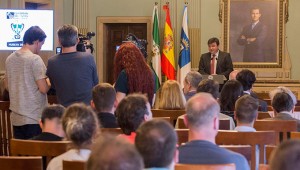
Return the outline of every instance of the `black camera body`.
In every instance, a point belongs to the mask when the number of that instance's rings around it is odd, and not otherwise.
[[[90,49],[91,53],[93,53],[94,49],[93,45],[90,40],[91,40],[91,38],[95,36],[95,33],[93,32],[88,32],[87,35],[80,34],[80,33],[78,34],[79,42],[76,47],[77,51],[84,52],[86,52],[86,49]]]

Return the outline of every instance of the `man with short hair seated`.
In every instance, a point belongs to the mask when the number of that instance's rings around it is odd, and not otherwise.
[[[56,104],[52,105],[50,105],[45,107],[42,113],[41,119],[39,123],[42,130],[42,133],[39,135],[32,138],[30,139],[32,140],[51,141],[61,141],[65,135],[62,125],[61,118],[65,110],[65,109],[62,105]]]
[[[174,130],[170,123],[164,120],[160,119],[154,119],[144,123],[138,128],[136,132],[135,145],[139,152],[142,156],[144,160],[145,168],[148,170],[163,170],[174,169],[174,165],[178,158],[178,153],[176,147],[177,139],[177,135]]]
[[[120,126],[118,126],[116,118],[114,114],[117,105],[116,96],[116,92],[114,88],[111,84],[107,83],[99,83],[99,84],[94,87],[93,86],[91,105],[94,110],[96,110],[97,115],[100,125],[101,128],[117,128]]]
[[[190,71],[186,76],[183,83],[184,88],[183,89],[184,95],[187,102],[189,98],[190,98],[197,93],[197,89],[198,85],[202,80],[202,76],[199,72],[195,71]]]
[[[277,93],[276,93],[271,102],[275,117],[271,118],[266,118],[269,120],[296,120],[297,122],[297,130],[300,131],[300,120],[293,118],[292,115],[294,111],[295,105],[292,98],[289,93],[283,92],[279,92]]]
[[[208,93],[198,93],[190,99],[187,103],[186,108],[186,112],[185,121],[188,126],[189,130],[189,140],[186,144],[179,147],[179,163],[188,164],[225,164],[234,163],[237,170],[249,170],[249,166],[247,161],[243,155],[236,153],[220,147],[215,143],[215,138],[218,132],[219,127],[219,123],[218,114],[220,111],[220,107],[216,100]]]

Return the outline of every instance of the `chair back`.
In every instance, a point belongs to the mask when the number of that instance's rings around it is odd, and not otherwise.
[[[86,167],[86,162],[84,161],[75,161],[63,160],[63,170],[84,170],[88,169]]]
[[[290,138],[290,132],[296,132],[297,130],[297,121],[295,120],[256,120],[254,124],[254,128],[258,131],[275,131],[277,136],[277,143],[278,145],[281,141],[286,140]]]
[[[70,141],[45,141],[27,140],[11,139],[10,142],[10,154],[13,156],[41,156],[44,158],[43,163],[44,168],[48,166],[49,161],[54,157],[66,152],[69,148],[71,143]]]
[[[175,170],[234,170],[236,169],[235,164],[175,164]]]
[[[278,147],[274,145],[268,145],[265,147],[266,153],[266,162],[268,165],[272,152]]]
[[[10,119],[10,115],[11,111],[9,110],[10,102],[8,101],[0,101],[0,156],[8,156],[9,154],[9,141],[12,137],[12,127]]]
[[[177,118],[182,115],[185,114],[185,110],[171,110],[155,109],[150,110],[152,111],[153,117],[170,117],[170,121],[171,121],[173,126],[175,126]]]
[[[24,170],[28,169],[29,170],[42,170],[42,157],[38,156],[34,157],[29,157],[11,156],[0,156],[0,165],[1,169],[6,170]]]
[[[224,131],[220,130],[217,135],[216,138],[216,144],[221,145],[250,145],[251,147],[251,170],[255,170],[256,166],[256,146],[259,146],[259,163],[264,163],[265,161],[264,157],[265,153],[264,149],[263,149],[265,145],[275,145],[276,143],[276,133],[271,131],[267,131],[247,132],[227,131]]]
[[[240,153],[241,154],[245,157],[248,162],[251,162],[251,155],[252,157],[251,150],[251,146],[247,145],[220,145],[220,147],[225,148],[234,152]]]
[[[230,120],[228,119],[220,119],[219,122],[219,129],[222,130],[230,130]],[[184,129],[188,128],[188,126],[187,128],[184,122],[184,119],[181,117],[177,119],[177,128],[180,129]]]
[[[168,122],[172,125],[173,125],[173,122],[172,122],[170,117],[153,117],[153,119],[162,119]]]
[[[180,145],[184,143],[188,142],[188,137],[189,129],[175,129],[175,130],[177,134],[178,139],[177,144]]]
[[[121,128],[101,128],[101,132],[105,133],[109,133],[115,135],[123,134],[123,132]]]
[[[290,134],[290,138],[293,139],[300,139],[300,132],[291,132]]]
[[[271,116],[269,112],[258,112],[258,117],[257,118],[258,120],[262,119],[271,118]]]

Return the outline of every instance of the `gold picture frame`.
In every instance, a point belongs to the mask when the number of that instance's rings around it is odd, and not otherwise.
[[[219,18],[222,24],[223,32],[222,30],[223,50],[229,52],[230,52],[233,62],[235,68],[282,68],[284,59],[287,55],[285,53],[286,44],[285,41],[285,25],[288,20],[288,0],[220,0],[220,5]],[[257,21],[255,26],[251,27],[251,23]],[[248,37],[243,35],[249,35]]]

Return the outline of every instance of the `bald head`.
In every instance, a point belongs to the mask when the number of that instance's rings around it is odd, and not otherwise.
[[[206,127],[206,125],[212,123],[214,118],[220,111],[220,106],[212,95],[208,93],[197,93],[196,95],[191,98],[190,99],[187,103],[186,108],[186,115],[189,126],[189,128],[197,128]]]
[[[239,70],[233,70],[229,75],[229,80],[236,80],[236,77],[239,72]]]

